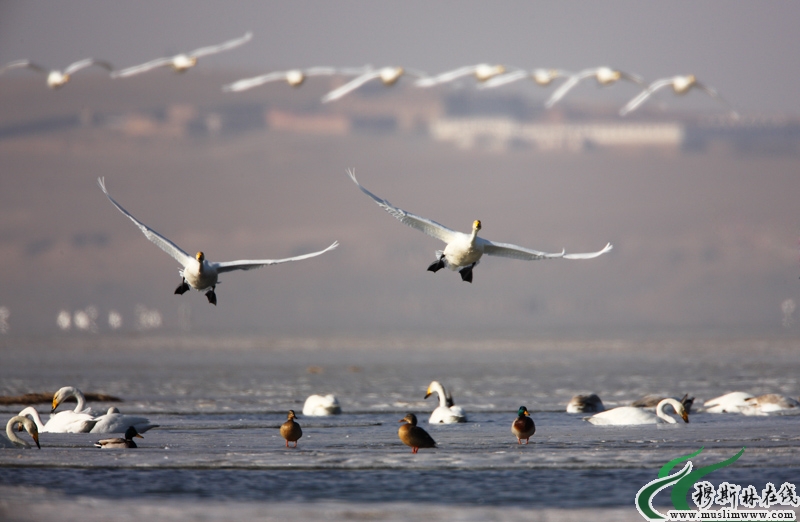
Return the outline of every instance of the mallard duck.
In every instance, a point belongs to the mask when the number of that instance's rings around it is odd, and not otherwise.
[[[403,443],[412,448],[412,453],[416,454],[420,448],[432,448],[436,447],[436,443],[428,433],[423,429],[417,426],[417,418],[413,413],[409,413],[398,422],[404,423],[398,430],[398,436]]]
[[[286,441],[286,446],[288,449],[290,441],[295,443],[294,446],[296,449],[298,440],[302,437],[302,430],[299,424],[295,421],[296,415],[293,410],[289,410],[287,417],[288,420],[281,425],[280,430],[281,435]]]
[[[38,429],[35,423],[27,417],[17,415],[11,418],[8,422],[6,428],[6,434],[8,438],[9,444],[4,441],[2,447],[20,447],[28,449],[32,447],[30,444],[17,436],[14,432],[15,426],[18,424],[22,425],[20,429],[25,429],[32,438],[36,444],[37,448],[41,449],[38,438]]]
[[[496,243],[476,236],[482,225],[480,220],[474,220],[471,233],[457,232],[429,219],[415,215],[392,205],[388,201],[378,197],[359,184],[353,170],[347,170],[348,175],[361,191],[372,199],[382,208],[404,224],[446,243],[444,250],[436,252],[436,261],[428,267],[428,271],[435,272],[448,266],[451,270],[458,270],[463,281],[471,283],[473,278],[473,269],[478,263],[483,254],[526,260],[537,260],[549,258],[576,259],[589,259],[597,257],[611,250],[613,246],[609,243],[599,252],[567,254],[563,251],[559,253],[545,253],[506,243]]]
[[[512,424],[511,431],[517,439],[519,444],[521,444],[521,440],[525,439],[527,445],[529,442],[529,438],[535,434],[535,424],[533,420],[529,415],[528,409],[524,406],[520,406],[517,417]]]
[[[664,411],[666,406],[671,406],[678,415],[682,418],[685,423],[689,422],[688,414],[680,402],[671,398],[665,398],[658,403],[655,414],[638,407],[628,406],[624,406],[615,408],[598,413],[585,419],[589,422],[596,425],[626,425],[659,424],[665,423],[676,424],[676,420]]]
[[[371,70],[360,75],[341,86],[327,93],[322,99],[322,103],[327,103],[341,98],[354,90],[375,79],[379,79],[384,85],[389,86],[393,85],[404,75],[408,75],[415,76],[419,78],[425,78],[427,75],[423,72],[401,67],[384,67],[376,70]]]
[[[197,64],[199,58],[205,56],[229,50],[240,46],[249,41],[252,37],[252,33],[248,32],[243,36],[223,43],[218,45],[204,47],[196,49],[188,53],[183,53],[168,57],[158,58],[142,64],[126,68],[112,73],[112,77],[127,77],[149,71],[153,69],[165,66],[170,66],[177,72],[182,73],[193,67]]]
[[[594,394],[582,395],[576,395],[572,397],[566,408],[567,413],[582,413],[599,412],[604,411],[605,408],[601,400],[598,395],[593,393]]]
[[[118,438],[104,439],[97,441],[94,445],[95,447],[107,449],[130,448],[137,448],[136,443],[132,440],[134,437],[145,438],[139,434],[134,426],[129,426],[124,433],[124,438]]]
[[[582,80],[594,77],[600,86],[606,86],[615,83],[620,80],[625,80],[641,86],[645,85],[644,81],[640,76],[607,67],[597,67],[583,70],[570,76],[566,81],[559,86],[545,103],[545,107],[550,108],[561,99]]]
[[[446,424],[461,423],[466,422],[466,415],[462,407],[454,405],[452,398],[445,390],[443,386],[437,381],[432,381],[429,385],[428,389],[424,398],[426,399],[434,393],[438,394],[439,406],[434,409],[429,419],[429,424],[437,424],[441,423]]]
[[[715,89],[699,82],[695,75],[690,74],[688,75],[681,75],[657,80],[652,83],[620,109],[619,114],[624,116],[637,108],[654,93],[659,90],[666,87],[672,87],[673,92],[677,95],[682,95],[687,93],[693,89],[699,89],[711,97],[719,101],[728,107],[733,117],[738,117],[738,113],[733,108]]]
[[[146,238],[172,257],[182,265],[180,271],[182,282],[173,293],[181,295],[192,288],[205,293],[209,303],[216,305],[217,300],[215,290],[219,274],[237,270],[249,270],[282,263],[307,259],[320,255],[337,247],[339,242],[336,241],[326,249],[316,252],[288,258],[272,260],[267,259],[257,260],[242,260],[226,262],[211,262],[206,259],[202,250],[194,256],[189,255],[174,243],[142,223],[135,218],[112,198],[106,189],[103,178],[98,178],[98,183],[103,192],[117,209],[131,220],[142,231]]]
[[[29,60],[18,60],[7,64],[0,69],[0,74],[8,70],[19,68],[27,68],[47,75],[47,84],[50,89],[59,89],[68,83],[71,78],[71,75],[80,70],[94,66],[100,67],[110,72],[114,69],[109,62],[92,58],[87,58],[73,63],[67,66],[63,71],[59,70],[49,70]]]
[[[302,412],[304,416],[324,416],[340,414],[342,413],[341,407],[337,398],[333,394],[323,395],[325,396],[315,394],[308,397],[304,404]]]

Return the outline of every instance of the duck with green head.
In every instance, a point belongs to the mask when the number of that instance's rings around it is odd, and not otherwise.
[[[513,421],[511,429],[512,433],[516,436],[519,444],[521,444],[521,440],[525,439],[527,445],[530,437],[535,433],[535,425],[533,419],[529,416],[529,412],[525,406],[520,406],[518,413],[518,417]]]

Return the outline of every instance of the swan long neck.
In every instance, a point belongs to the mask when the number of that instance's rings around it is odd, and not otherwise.
[[[430,386],[431,391],[437,393],[439,402],[439,406],[447,408],[446,393],[442,385],[439,382],[435,381]]]
[[[86,402],[85,397],[81,391],[76,388],[71,388],[71,395],[75,397],[77,401],[77,404],[74,410],[77,413],[82,413],[86,408]]]
[[[31,425],[35,426],[31,420],[26,417],[20,416],[14,416],[8,422],[6,428],[6,434],[10,441],[15,444],[27,448],[31,448],[30,444],[17,436],[14,432],[14,428],[17,423],[22,423],[26,430],[31,434]]]
[[[19,413],[19,416],[25,417],[26,416],[30,416],[33,420],[37,427],[39,431],[43,431],[44,425],[41,419],[39,412],[33,407],[28,406]]]
[[[676,424],[677,422],[673,417],[666,413],[664,409],[667,405],[671,405],[674,409],[676,413],[680,413],[683,408],[682,404],[676,400],[671,398],[666,398],[659,402],[657,406],[656,411],[657,416],[669,423]]]

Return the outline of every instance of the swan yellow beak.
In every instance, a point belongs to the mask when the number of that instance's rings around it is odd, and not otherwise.
[[[426,400],[432,393],[432,392],[430,388],[428,388],[425,396],[424,397]]]
[[[200,262],[202,262],[204,259],[204,254],[202,251],[198,251],[195,257]]]
[[[52,402],[52,406],[51,413],[55,412],[56,409],[60,403],[58,399],[56,398],[54,398]]]
[[[473,229],[476,230],[480,230],[482,227],[481,221],[479,220],[475,220],[473,224]]]

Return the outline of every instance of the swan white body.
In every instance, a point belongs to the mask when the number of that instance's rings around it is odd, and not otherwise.
[[[665,412],[664,408],[668,405],[672,406],[677,414],[688,424],[688,415],[680,402],[671,398],[666,398],[661,401],[656,408],[655,413],[635,407],[629,406],[618,407],[598,413],[586,419],[589,422],[596,425],[627,425],[660,424],[664,423],[677,424],[676,420]]]
[[[322,103],[327,103],[339,99],[372,80],[379,79],[384,85],[389,86],[393,85],[405,74],[416,76],[419,78],[427,78],[426,74],[422,72],[413,70],[408,70],[401,67],[384,67],[379,69],[369,70],[323,96]]]
[[[466,415],[463,409],[459,406],[454,405],[450,396],[445,390],[443,386],[437,381],[432,381],[429,386],[425,396],[426,400],[431,394],[435,393],[438,395],[439,405],[432,413],[429,419],[429,424],[447,424],[462,423],[467,421]]]
[[[487,80],[478,86],[479,89],[495,88],[525,79],[530,78],[538,85],[543,86],[550,86],[555,79],[566,77],[571,77],[573,73],[558,69],[543,69],[539,68],[532,71],[521,69],[495,76]]]
[[[506,69],[503,65],[483,64],[465,66],[430,77],[423,77],[415,82],[415,86],[420,87],[431,87],[445,83],[451,82],[466,76],[473,76],[477,81],[482,82],[486,81],[494,77],[505,73]]]
[[[595,78],[598,84],[603,86],[613,84],[620,80],[625,80],[643,86],[645,85],[644,80],[637,75],[628,73],[607,67],[598,67],[596,68],[586,69],[572,75],[563,83],[559,87],[550,97],[545,103],[545,107],[550,108],[563,98],[567,93],[580,83],[583,79]]]
[[[447,267],[454,271],[459,270],[464,281],[472,282],[472,269],[484,254],[526,260],[535,260],[552,258],[573,259],[593,259],[611,250],[612,246],[609,242],[602,250],[590,253],[567,254],[563,251],[558,253],[546,253],[506,243],[497,243],[478,237],[477,234],[481,227],[481,221],[475,220],[471,233],[457,232],[429,219],[415,215],[392,205],[388,201],[378,197],[359,184],[352,169],[346,172],[360,190],[372,199],[382,208],[404,224],[446,243],[444,250],[436,252],[437,261],[427,269],[434,272],[442,268]]]
[[[223,86],[223,92],[240,92],[269,83],[277,81],[286,81],[291,87],[298,87],[302,85],[307,78],[317,76],[333,76],[337,75],[350,76],[356,76],[363,75],[372,69],[370,67],[350,68],[339,68],[324,66],[306,68],[304,69],[295,69],[283,71],[277,71],[249,78],[245,78]]]
[[[744,409],[750,406],[747,400],[753,397],[752,394],[744,392],[732,392],[709,400],[704,403],[705,412],[710,413],[739,413]]]
[[[166,66],[170,66],[177,72],[184,72],[193,67],[197,64],[199,58],[229,50],[240,46],[252,39],[252,33],[248,32],[244,36],[216,45],[199,48],[187,53],[183,53],[168,57],[158,58],[142,64],[126,68],[112,73],[112,77],[127,77],[142,73],[158,68]]]
[[[690,74],[661,79],[654,81],[641,92],[620,109],[619,114],[623,116],[636,109],[654,93],[659,90],[670,86],[676,95],[682,95],[687,93],[693,89],[699,89],[711,97],[718,100],[729,108],[732,116],[738,117],[738,113],[733,108],[725,99],[720,96],[716,90],[698,81],[695,76]]]
[[[206,260],[203,252],[198,252],[193,258],[170,240],[140,222],[113,199],[106,189],[103,178],[98,178],[98,183],[103,192],[117,209],[131,220],[143,233],[147,239],[172,257],[182,265],[180,272],[183,282],[174,293],[182,294],[190,288],[205,292],[209,302],[216,305],[215,287],[218,281],[219,274],[237,270],[249,270],[282,263],[302,260],[318,256],[337,247],[338,240],[322,251],[281,259],[241,260],[226,262],[210,262]]]
[[[19,412],[20,416],[30,417],[37,427],[39,433],[86,433],[90,432],[96,422],[92,415],[85,413],[76,413],[75,411],[69,410],[51,414],[49,420],[45,423],[42,422],[40,415],[34,407],[30,406]]]
[[[304,404],[302,412],[304,416],[328,416],[342,413],[338,399],[332,394],[326,395],[312,395],[307,398]]]
[[[605,410],[605,408],[599,396],[595,394],[591,394],[587,395],[574,395],[566,407],[566,413],[582,413],[601,412]]]
[[[800,407],[800,402],[790,397],[778,394],[766,394],[745,399],[747,406],[741,409],[741,413],[745,415],[768,415],[771,413],[797,412]]]
[[[59,70],[49,70],[35,63],[28,60],[18,60],[7,64],[0,69],[0,74],[8,70],[19,68],[27,68],[47,75],[47,84],[50,89],[57,89],[62,87],[71,80],[71,75],[78,71],[89,67],[96,66],[100,67],[110,72],[113,70],[113,66],[108,62],[91,58],[87,58],[73,63],[67,66],[63,71]]]
[[[15,448],[20,447],[28,449],[32,447],[30,444],[17,436],[14,430],[17,424],[22,424],[23,427],[31,436],[39,449],[41,449],[38,438],[38,429],[35,423],[29,418],[22,416],[13,416],[8,422],[6,426],[6,435],[8,439],[0,437],[1,445],[4,448]]]
[[[124,433],[130,426],[134,426],[138,433],[143,433],[157,425],[150,423],[149,419],[143,417],[121,414],[115,407],[111,407],[107,413],[95,418],[96,423],[90,433]]]

